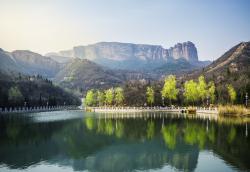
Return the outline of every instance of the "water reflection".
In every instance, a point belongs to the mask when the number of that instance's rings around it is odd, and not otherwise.
[[[194,171],[197,167],[200,152],[211,151],[215,154],[217,159],[223,159],[222,164],[228,168],[232,166],[238,170],[250,170],[249,162],[250,154],[249,148],[250,144],[249,138],[247,135],[248,130],[247,125],[248,119],[229,119],[200,115],[195,116],[160,113],[149,113],[143,114],[139,113],[129,114],[83,114],[83,112],[61,112],[63,116],[59,115],[56,121],[55,117],[48,119],[44,117],[42,113],[30,115],[24,115],[13,117],[0,116],[0,164],[7,166],[8,169],[13,169],[26,170],[32,166],[46,165],[58,165],[64,167],[72,167],[73,170],[78,171],[88,170],[91,171],[123,171],[146,170],[152,169],[158,170],[168,166],[181,171]],[[206,155],[211,158],[213,154]],[[73,118],[68,117],[73,113]]]

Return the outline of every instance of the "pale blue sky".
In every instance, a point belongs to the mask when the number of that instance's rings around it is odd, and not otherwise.
[[[234,45],[242,41],[250,41],[250,0],[244,0],[160,0],[0,0],[0,47],[8,51],[19,49],[27,49],[44,54],[48,52],[69,49],[77,45],[85,45],[102,41],[112,41],[151,44],[161,45],[165,48],[169,48],[178,42],[191,41],[195,43],[198,50],[199,58],[203,60],[208,59],[213,60],[217,58]]]

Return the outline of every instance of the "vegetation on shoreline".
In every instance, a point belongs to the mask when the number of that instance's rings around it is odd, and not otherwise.
[[[146,106],[166,106],[164,105],[172,106],[172,104],[180,106],[217,106],[213,103],[219,103],[217,99],[216,93],[216,87],[213,81],[207,83],[205,79],[202,75],[198,78],[198,82],[191,80],[186,81],[183,85],[178,85],[175,76],[169,75],[165,80],[163,86],[158,85],[149,83],[145,83],[141,84],[141,87],[137,88],[133,86],[127,86],[107,89],[108,90],[94,90],[92,89],[88,91],[85,100],[85,105],[88,106]],[[240,106],[233,105],[236,101],[237,95],[236,91],[232,85],[226,85],[227,92],[228,102],[225,106],[219,105],[219,113],[223,115],[224,114],[236,114],[243,115],[248,113],[247,108]],[[138,101],[137,96],[142,99],[137,102],[131,99],[137,99]],[[229,106],[230,103],[232,106]],[[182,99],[182,101],[179,100]]]
[[[204,76],[200,76],[197,83],[193,80],[186,81],[182,86],[177,87],[176,80],[175,76],[169,75],[165,80],[162,88],[159,89],[158,85],[148,83],[142,85],[145,87],[140,88],[132,94],[128,96],[130,89],[137,90],[131,86],[124,86],[124,88],[120,87],[112,88],[105,90],[96,90],[92,89],[87,92],[85,100],[85,106],[98,106],[107,105],[112,106],[131,105],[129,98],[129,96],[135,97],[136,96],[140,97],[142,91],[144,91],[143,98],[144,102],[141,102],[139,106],[143,106],[147,104],[151,106],[157,106],[168,105],[172,105],[173,100],[175,105],[181,105],[176,100],[181,98],[184,99],[184,105],[197,105],[208,106],[214,103],[216,99],[216,89],[215,85],[213,81],[211,81],[207,84],[205,80]],[[227,85],[228,103],[234,104],[237,95],[235,90],[232,85]],[[137,107],[137,104],[133,105]],[[161,100],[159,103],[159,98]]]
[[[27,106],[25,107],[34,106],[46,106],[67,105],[79,105],[81,101],[77,97],[66,91],[58,86],[54,85],[50,80],[46,79],[39,75],[31,76],[13,73],[11,76],[1,77],[0,80],[0,107],[20,107]]]
[[[245,107],[241,105],[219,105],[218,110],[219,114],[222,115],[237,115],[235,116],[244,115],[250,115],[250,110]]]

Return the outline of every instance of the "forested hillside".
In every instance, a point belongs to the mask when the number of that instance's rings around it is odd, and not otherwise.
[[[0,72],[0,103],[1,107],[18,106],[45,106],[68,105],[80,105],[80,99],[72,94],[53,84],[50,80],[46,79],[39,75],[34,76],[24,75],[20,73],[11,72],[7,74],[1,71]]]
[[[182,83],[187,80],[192,79],[198,79],[199,75],[204,75],[207,81],[214,81],[216,88],[216,93],[219,102],[224,102],[228,101],[228,97],[226,93],[227,91],[227,85],[231,85],[235,88],[237,95],[237,103],[243,103],[245,99],[246,92],[250,93],[250,42],[242,42],[229,50],[219,58],[209,65],[200,70],[199,70],[182,75],[179,79]]]

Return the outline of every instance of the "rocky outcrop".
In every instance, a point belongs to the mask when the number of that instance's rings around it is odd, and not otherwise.
[[[189,42],[179,43],[174,46],[168,49],[164,49],[162,46],[158,45],[136,44],[129,43],[109,42],[102,42],[85,46],[80,46],[74,47],[72,50],[62,51],[56,54],[59,56],[65,56],[74,57],[91,60],[99,64],[109,67],[113,68],[130,69],[138,69],[143,68],[158,67],[167,62],[180,59],[184,59],[190,63],[194,63],[198,61],[197,49],[193,43],[188,41]]]
[[[172,58],[177,59],[183,58],[192,63],[195,62],[199,61],[198,60],[197,50],[195,46],[192,42],[188,41],[189,42],[185,42],[181,44],[182,43],[179,43],[167,50],[170,57],[174,57]]]

